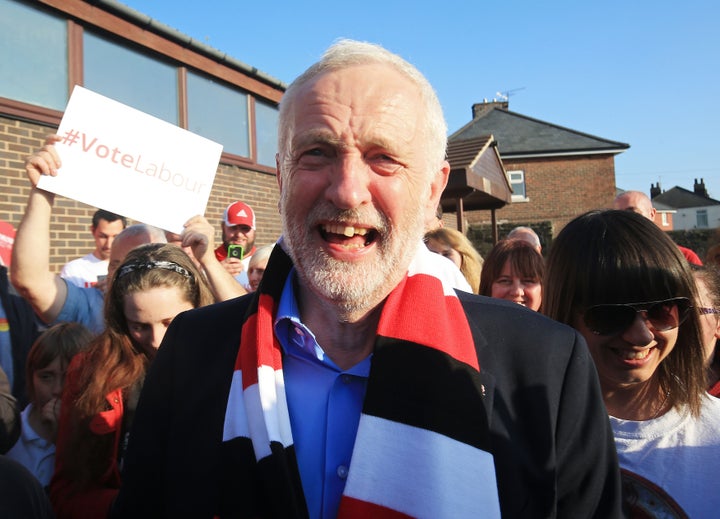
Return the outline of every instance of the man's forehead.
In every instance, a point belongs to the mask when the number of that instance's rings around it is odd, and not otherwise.
[[[418,131],[422,126],[422,111],[418,109],[420,105],[420,93],[418,87],[400,73],[384,64],[356,65],[336,71],[328,71],[302,87],[294,103],[290,123],[290,141],[294,147],[318,144],[327,144],[339,148],[354,146],[390,148],[399,142],[411,142],[416,140]],[[380,70],[366,70],[367,67],[378,67]]]
[[[224,224],[226,229],[229,231],[241,231],[246,232],[252,230],[250,226],[242,224],[234,225],[230,225]]]
[[[129,251],[137,247],[151,242],[151,237],[146,233],[129,236],[119,235],[113,242],[111,250],[111,258],[115,260],[123,260]]]

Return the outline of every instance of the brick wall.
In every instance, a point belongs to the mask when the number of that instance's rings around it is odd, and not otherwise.
[[[220,164],[208,202],[205,215],[216,230],[215,240],[219,243],[221,239],[220,220],[225,207],[231,202],[240,199],[255,209],[257,222],[256,245],[262,245],[274,242],[281,233],[281,225],[277,207],[278,189],[274,174],[252,171],[234,166]],[[24,168],[24,158],[42,146],[46,135],[54,132],[57,128],[0,117],[0,219],[9,222],[17,229],[25,209],[30,187]],[[91,218],[96,208],[57,195],[53,212],[50,239],[51,269],[58,272],[65,262],[86,254],[94,249],[94,242],[90,233]]]
[[[527,159],[523,161],[514,161],[510,159],[502,159],[506,171],[521,170],[525,171],[525,177],[527,202],[515,202],[496,211],[497,222],[552,222],[554,236],[568,222],[576,216],[592,209],[611,207],[615,192],[614,155],[591,155],[583,157],[559,157],[543,159]],[[486,224],[490,222],[490,211],[474,211],[467,213],[467,219],[470,224]]]

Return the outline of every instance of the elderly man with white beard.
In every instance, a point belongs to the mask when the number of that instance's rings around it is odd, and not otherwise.
[[[180,315],[173,321],[143,387],[125,461],[122,488],[111,517],[235,517],[322,518],[345,517],[563,517],[604,518],[620,516],[620,478],[612,436],[594,368],[582,339],[574,330],[516,305],[457,291],[435,275],[420,250],[424,230],[432,220],[450,171],[445,155],[447,131],[440,104],[430,84],[413,65],[377,45],[344,40],[331,46],[323,57],[292,83],[281,101],[277,166],[283,234],[270,259],[260,289],[251,295]]]

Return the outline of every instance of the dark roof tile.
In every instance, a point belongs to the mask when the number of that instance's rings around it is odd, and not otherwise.
[[[629,148],[628,144],[601,138],[535,119],[500,108],[494,108],[484,112],[449,137],[450,142],[493,134],[497,142],[500,153],[505,158],[517,155],[547,155],[573,153],[596,153],[600,152],[619,153]]]

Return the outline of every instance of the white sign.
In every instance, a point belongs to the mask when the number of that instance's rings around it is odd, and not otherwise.
[[[75,86],[57,133],[63,138],[55,145],[63,164],[56,177],[42,175],[38,184],[40,188],[120,215],[176,233],[181,233],[185,222],[194,215],[204,214],[222,151],[222,145],[79,86]]]

